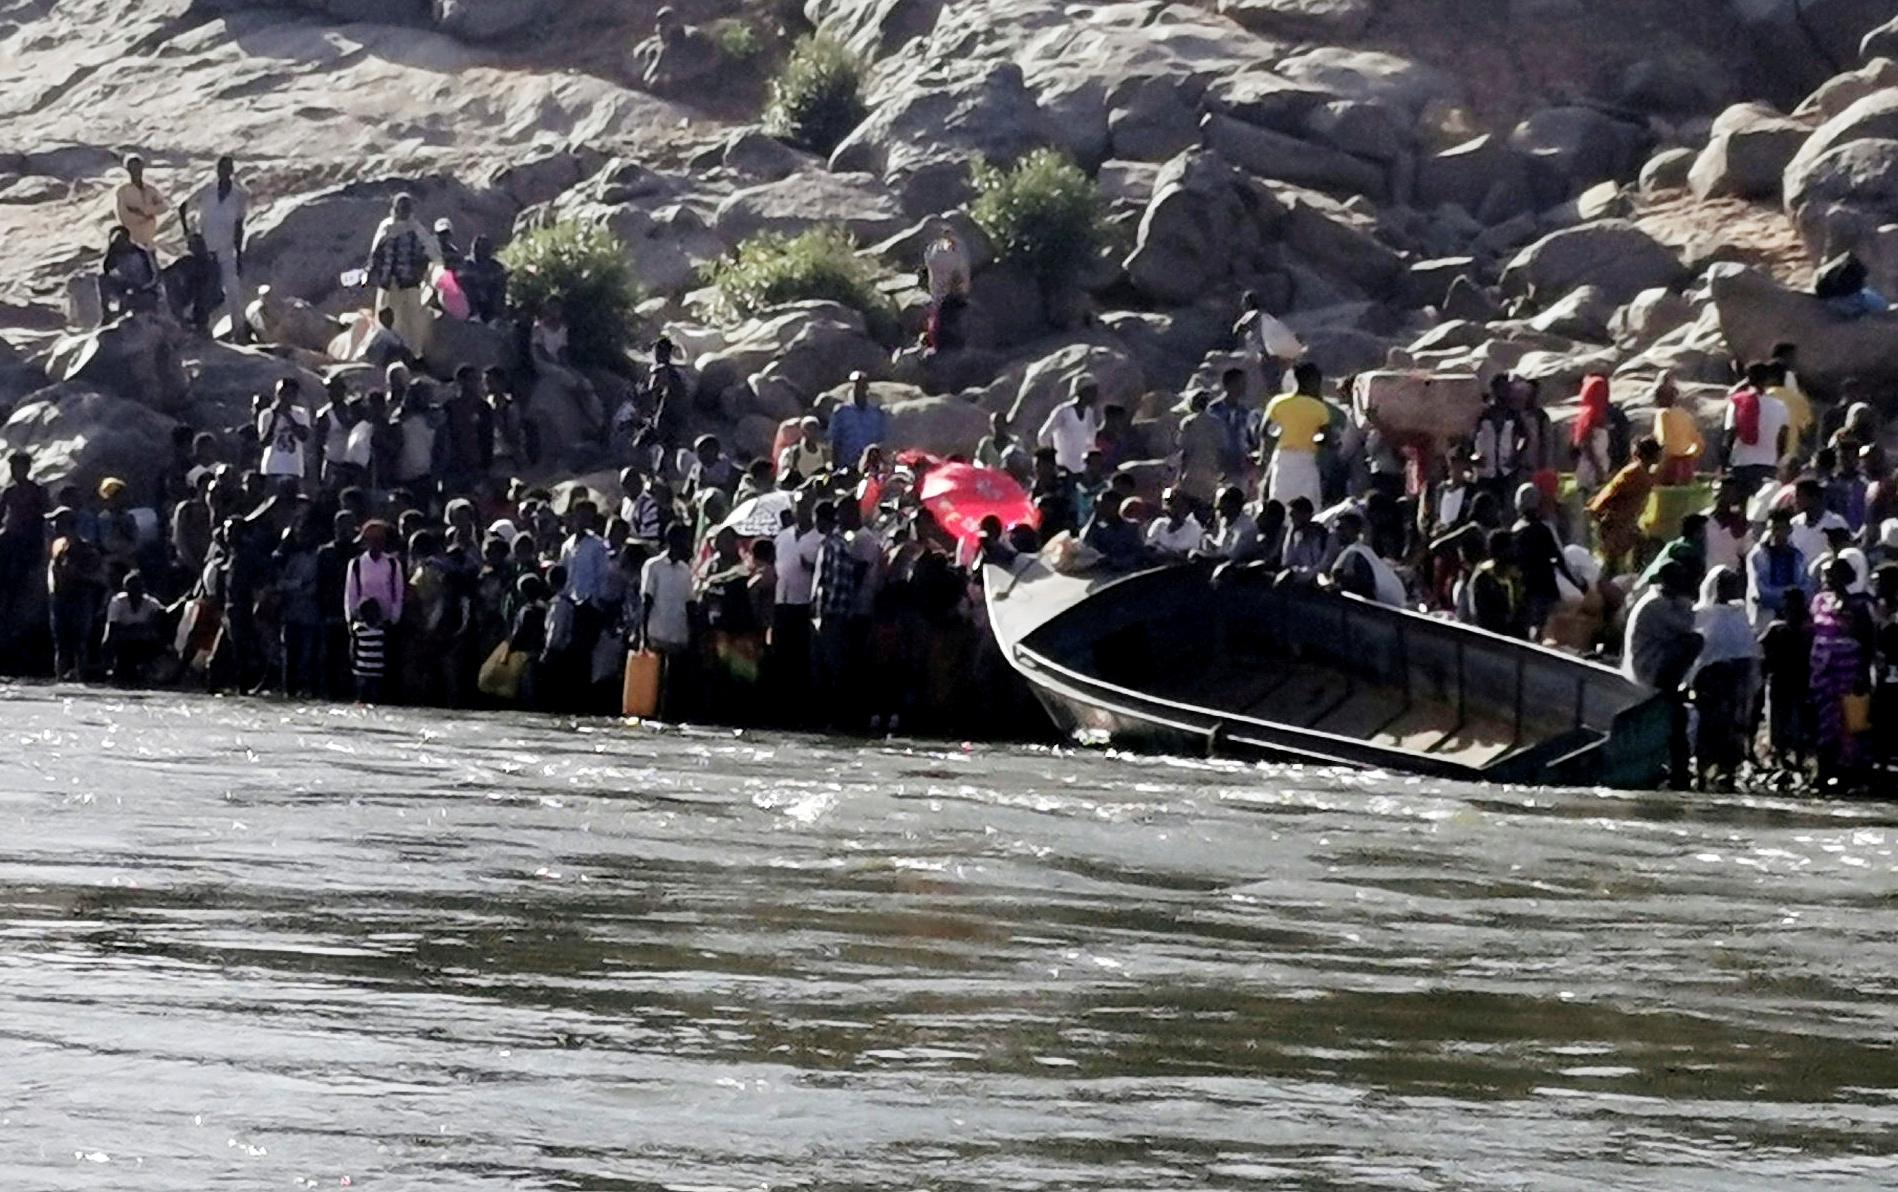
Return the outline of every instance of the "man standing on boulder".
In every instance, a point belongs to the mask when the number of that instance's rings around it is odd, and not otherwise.
[[[832,448],[833,467],[840,470],[854,471],[858,467],[866,448],[883,443],[888,433],[888,413],[872,402],[868,375],[859,370],[850,375],[851,401],[834,412],[831,417],[829,435]]]
[[[155,248],[159,220],[167,208],[164,198],[157,190],[146,182],[144,176],[145,163],[140,156],[134,154],[127,157],[124,164],[128,179],[115,193],[115,209],[117,222],[126,228],[133,242],[148,250]]]
[[[373,239],[367,271],[369,283],[376,288],[376,308],[394,310],[394,330],[417,356],[425,355],[432,327],[432,315],[423,303],[422,291],[431,264],[439,266],[443,260],[441,248],[434,235],[415,216],[412,196],[402,193],[394,198],[390,216],[380,223]]]
[[[234,159],[228,155],[218,158],[215,179],[203,187],[180,208],[180,216],[187,238],[194,232],[201,237],[205,246],[216,262],[224,295],[224,308],[231,318],[233,343],[245,343],[249,339],[245,313],[249,301],[242,280],[242,259],[249,194],[235,179]]]

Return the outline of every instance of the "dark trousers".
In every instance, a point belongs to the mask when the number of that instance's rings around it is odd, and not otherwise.
[[[320,663],[323,629],[318,625],[305,625],[286,622],[281,625],[281,680],[284,693],[288,695],[314,695],[320,692]]]
[[[812,641],[812,703],[821,724],[834,727],[842,723],[848,716],[852,623],[848,617],[834,615],[823,618],[816,626]]]
[[[55,676],[61,678],[83,674],[91,659],[99,603],[97,591],[90,585],[74,584],[53,595],[50,605],[50,624],[54,646]]]
[[[809,604],[777,604],[774,609],[771,639],[765,658],[765,684],[768,701],[780,722],[795,726],[807,723],[810,718],[809,695],[812,661],[812,641],[811,610]]]

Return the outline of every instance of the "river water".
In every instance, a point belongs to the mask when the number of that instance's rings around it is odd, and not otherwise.
[[[0,1172],[18,1189],[1040,1189],[1297,1188],[1696,1189],[1891,1188],[1898,1179],[1898,815],[1893,806],[1449,786],[1390,777],[1023,749],[904,744],[858,748],[798,738],[25,687],[5,691],[0,817]]]

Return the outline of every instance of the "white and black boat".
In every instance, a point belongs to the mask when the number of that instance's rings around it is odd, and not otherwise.
[[[1186,564],[1121,575],[1072,576],[1055,571],[1035,556],[1022,556],[1009,566],[990,565],[985,577],[989,615],[1000,647],[1063,732],[1081,743],[1247,759],[1289,759],[1468,780],[1644,788],[1657,786],[1665,771],[1670,710],[1654,693],[1612,669],[1570,654],[1340,593],[1240,576],[1215,585],[1208,565]]]

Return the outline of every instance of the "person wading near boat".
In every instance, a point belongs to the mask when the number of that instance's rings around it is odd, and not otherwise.
[[[436,236],[415,217],[413,197],[403,192],[393,199],[390,215],[378,226],[372,241],[367,269],[368,282],[376,288],[375,307],[393,310],[395,332],[415,355],[425,355],[432,331],[433,316],[424,303],[422,291],[431,265],[440,266],[444,260]]]
[[[1300,496],[1306,498],[1316,508],[1324,505],[1318,453],[1331,419],[1331,409],[1321,398],[1322,374],[1316,365],[1306,361],[1293,368],[1294,391],[1276,396],[1265,408],[1263,418],[1274,444],[1267,471],[1266,497],[1288,505]]]
[[[1694,576],[1685,566],[1672,561],[1662,567],[1656,582],[1637,601],[1627,620],[1622,665],[1625,676],[1656,691],[1669,702],[1671,711],[1669,740],[1670,780],[1675,789],[1686,789],[1692,780],[1687,708],[1683,686],[1700,651],[1702,639],[1697,629],[1693,606]]]
[[[1585,591],[1587,586],[1575,577],[1569,568],[1558,537],[1542,514],[1542,494],[1534,484],[1524,483],[1517,490],[1514,500],[1518,518],[1512,529],[1517,570],[1520,577],[1522,606],[1519,610],[1524,634],[1531,641],[1538,641],[1549,616],[1562,600],[1558,577],[1565,578],[1576,591]]]
[[[218,158],[215,177],[179,208],[180,221],[188,240],[195,233],[215,262],[223,294],[223,308],[230,318],[232,342],[248,343],[249,335],[246,314],[248,299],[243,280],[243,255],[249,192],[236,180],[234,159],[228,155]]]

